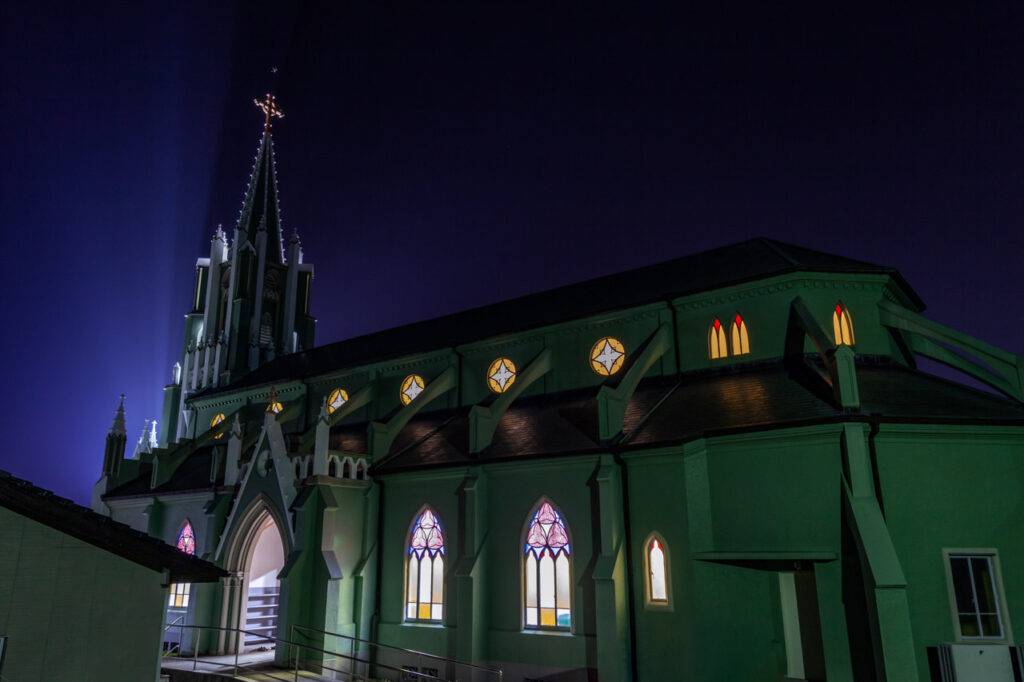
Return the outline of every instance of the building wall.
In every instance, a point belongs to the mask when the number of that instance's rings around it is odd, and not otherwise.
[[[2,673],[6,679],[19,682],[73,680],[101,682],[112,679],[135,680],[155,680],[158,676],[164,612],[167,602],[167,589],[161,586],[162,575],[0,507],[0,633],[9,637]]]
[[[1002,615],[1007,644],[1019,642],[1024,623],[1024,453],[1021,429],[971,426],[943,427],[917,425],[882,425],[875,440],[882,500],[888,525],[907,580],[915,649],[919,671],[928,671],[927,648],[957,640],[946,574],[944,549],[997,551],[1001,571],[1003,595],[1008,612]]]

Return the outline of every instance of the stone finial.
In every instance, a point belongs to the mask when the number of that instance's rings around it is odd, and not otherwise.
[[[109,432],[110,435],[121,436],[126,436],[125,416],[124,409],[125,394],[121,394],[120,399],[120,403],[115,413]]]
[[[142,454],[147,454],[151,452],[150,437],[150,420],[146,418],[144,424],[142,431],[137,441],[132,457],[134,459],[139,459]]]

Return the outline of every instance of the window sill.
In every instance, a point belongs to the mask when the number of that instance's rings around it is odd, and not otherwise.
[[[445,629],[446,627],[443,622],[411,621],[406,621],[402,622],[402,627],[418,627],[432,629]]]
[[[571,630],[559,630],[537,629],[524,629],[520,630],[522,634],[535,635],[543,635],[559,637],[573,637],[574,635]]]

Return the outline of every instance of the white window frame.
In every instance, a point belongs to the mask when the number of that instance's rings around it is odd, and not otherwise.
[[[644,570],[644,585],[645,609],[657,611],[673,611],[673,601],[672,582],[670,571],[671,559],[667,543],[659,532],[655,531],[647,536],[641,550],[643,556]],[[651,572],[649,546],[655,538],[660,543],[664,557],[666,590],[666,600],[653,600],[651,592]]]
[[[998,550],[994,548],[943,548],[943,560],[947,583],[947,590],[954,636],[956,642],[975,642],[1008,643],[1013,641],[1013,637],[1006,602]],[[985,558],[989,560],[996,599],[997,616],[1002,630],[1002,636],[964,636],[961,632],[959,614],[953,580],[951,562],[952,558]],[[974,586],[972,580],[972,591]]]

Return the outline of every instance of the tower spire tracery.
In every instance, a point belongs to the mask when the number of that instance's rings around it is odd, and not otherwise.
[[[272,129],[273,120],[285,117],[271,92],[253,102],[264,115],[263,130],[231,242],[219,225],[214,234],[209,258],[198,258],[193,310],[187,314],[181,371],[175,372],[173,385],[166,387],[160,445],[196,436],[205,426],[194,419],[189,400],[201,391],[223,387],[281,355],[312,347],[315,321],[309,310],[309,294],[313,273],[312,265],[304,263],[297,231],[291,236],[286,253],[280,214]],[[280,403],[276,401],[270,407],[280,412]]]

